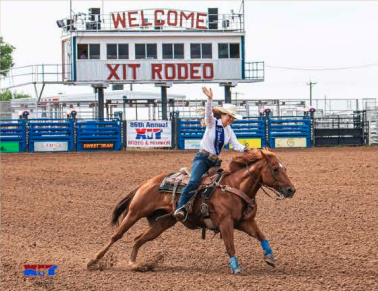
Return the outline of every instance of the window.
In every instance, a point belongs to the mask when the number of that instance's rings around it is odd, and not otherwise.
[[[193,59],[202,58],[212,58],[212,44],[191,44],[191,58]]]
[[[115,44],[107,44],[107,59],[117,59],[117,45]]]
[[[100,59],[100,44],[78,44],[77,49],[78,55],[78,59]]]
[[[92,59],[100,59],[100,44],[90,44],[89,47],[89,58]]]
[[[182,44],[163,44],[163,59],[183,59],[184,57],[184,45]]]
[[[138,59],[157,59],[157,45],[155,44],[135,44],[135,58]]]
[[[227,44],[218,44],[218,56],[220,59],[223,58],[240,58],[240,47],[239,43],[229,43],[231,44],[225,43]]]
[[[128,48],[128,44],[107,44],[107,59],[128,59],[129,57]]]

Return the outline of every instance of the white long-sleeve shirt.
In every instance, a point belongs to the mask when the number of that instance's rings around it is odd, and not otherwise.
[[[216,154],[215,145],[214,146],[216,136],[215,135],[215,125],[222,126],[224,129],[224,146],[228,144],[232,145],[233,149],[239,152],[244,152],[245,146],[241,144],[237,141],[236,136],[233,130],[230,126],[223,127],[222,121],[215,118],[213,114],[212,109],[211,100],[207,100],[205,107],[205,113],[206,129],[203,137],[200,144],[201,149],[213,154]]]

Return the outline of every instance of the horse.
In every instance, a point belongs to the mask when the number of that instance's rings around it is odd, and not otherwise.
[[[292,198],[296,190],[287,175],[285,167],[280,161],[274,152],[267,150],[251,149],[241,155],[233,157],[228,168],[207,204],[211,220],[223,239],[229,258],[230,267],[233,274],[241,273],[242,269],[238,262],[234,245],[234,229],[244,232],[260,241],[263,252],[264,260],[269,266],[275,267],[274,255],[268,240],[258,226],[255,220],[257,206],[255,198],[256,194],[261,187],[267,187],[274,191],[277,199]],[[143,183],[120,200],[113,210],[112,224],[118,226],[108,242],[87,264],[87,268],[91,269],[106,253],[113,244],[117,241],[138,221],[143,218],[147,218],[149,226],[145,232],[135,238],[129,262],[131,268],[138,268],[136,261],[139,248],[147,242],[155,239],[166,230],[175,225],[177,221],[172,214],[175,208],[175,203],[172,199],[170,193],[159,193],[159,186],[168,174],[160,174]],[[194,214],[200,211],[200,199],[195,199],[192,206],[192,212],[183,223],[188,229],[194,229],[200,227],[206,227],[202,218],[198,221]],[[239,195],[235,195],[236,192],[245,194],[244,199]],[[122,214],[123,218],[119,225],[119,219]]]

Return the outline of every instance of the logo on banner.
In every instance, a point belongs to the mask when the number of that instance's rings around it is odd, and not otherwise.
[[[36,277],[47,276],[54,276],[56,271],[57,267],[56,265],[48,264],[39,264],[37,265],[24,265],[24,276],[32,276]]]
[[[135,129],[137,134],[136,137],[137,141],[139,139],[161,139],[161,135],[163,131],[163,129],[161,128],[137,128]]]

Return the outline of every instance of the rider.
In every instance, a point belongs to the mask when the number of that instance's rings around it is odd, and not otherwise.
[[[212,167],[221,165],[218,156],[225,145],[230,144],[236,151],[243,152],[248,150],[249,148],[242,145],[237,141],[234,131],[230,126],[235,119],[242,119],[241,115],[236,114],[236,106],[232,104],[226,103],[221,107],[214,108],[214,111],[221,113],[221,119],[216,119],[213,114],[212,104],[213,94],[212,90],[204,87],[202,89],[204,94],[208,97],[205,107],[205,114],[206,130],[200,144],[200,151],[195,156],[192,163],[192,171],[189,183],[187,184],[182,193],[178,203],[178,209],[173,213],[177,220],[184,221],[187,217],[187,213],[185,206],[193,195],[192,191],[196,190],[200,184],[202,176],[205,173]]]

